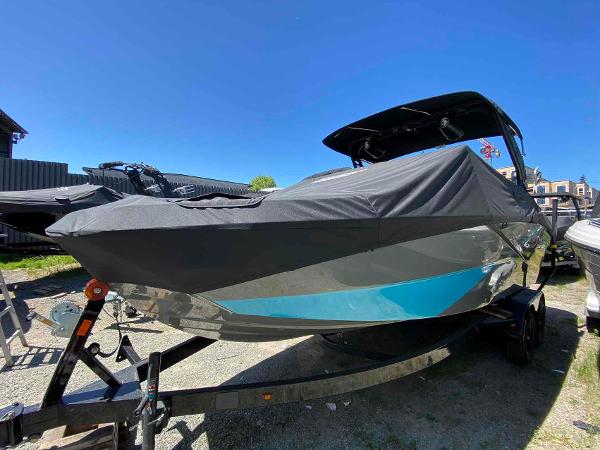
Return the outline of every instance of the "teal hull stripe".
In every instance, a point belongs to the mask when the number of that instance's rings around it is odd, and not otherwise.
[[[480,282],[494,266],[488,265],[464,270],[443,275],[391,284],[342,291],[324,292],[313,294],[233,300],[216,301],[214,302],[236,314],[282,318],[291,318],[321,320],[362,321],[391,321],[406,320],[438,316],[459,300]]]

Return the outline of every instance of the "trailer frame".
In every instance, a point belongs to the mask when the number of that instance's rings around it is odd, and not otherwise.
[[[44,431],[64,425],[74,426],[107,423],[115,423],[115,448],[129,448],[131,431],[141,425],[144,450],[154,448],[155,436],[163,430],[171,417],[194,414],[250,408],[309,400],[364,389],[409,375],[440,362],[457,351],[461,338],[471,331],[485,326],[494,328],[506,336],[509,359],[520,364],[530,362],[528,349],[540,342],[539,336],[526,336],[531,328],[527,318],[535,317],[535,330],[543,329],[545,318],[544,297],[542,291],[525,288],[519,288],[491,305],[473,313],[469,322],[436,343],[409,353],[378,361],[363,367],[316,375],[290,379],[179,390],[159,390],[160,372],[178,363],[217,341],[201,337],[193,337],[162,352],[151,353],[147,359],[141,359],[136,353],[128,337],[123,335],[117,354],[117,361],[129,361],[129,367],[113,373],[98,360],[99,345],[94,343],[84,347],[105,300],[108,284],[93,279],[86,285],[85,294],[88,301],[52,376],[42,401],[39,405],[25,406],[18,402],[0,409],[0,447],[15,445],[27,439],[33,441],[39,438]],[[100,379],[70,394],[64,394],[77,361],[83,361]],[[142,392],[141,384],[148,380],[146,393]]]

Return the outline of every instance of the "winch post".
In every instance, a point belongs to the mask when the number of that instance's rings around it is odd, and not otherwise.
[[[157,406],[161,357],[161,352],[152,352],[148,358],[148,367],[147,390],[146,398],[147,402],[142,413],[142,429],[143,433],[142,450],[154,450],[155,446],[155,438],[157,427],[159,420],[157,416]]]
[[[100,280],[92,279],[87,284],[84,293],[88,300],[86,305],[65,349],[62,354],[51,379],[40,407],[44,408],[60,403],[76,364],[80,357],[81,352],[104,305],[105,301],[105,297],[108,292],[108,285]]]

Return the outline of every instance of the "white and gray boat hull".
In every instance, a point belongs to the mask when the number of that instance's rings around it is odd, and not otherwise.
[[[586,277],[590,285],[590,292],[586,301],[587,305],[586,310],[588,316],[600,318],[600,219],[597,218],[593,219],[588,219],[577,222],[569,228],[566,234],[566,238],[573,246],[575,252],[584,268]]]

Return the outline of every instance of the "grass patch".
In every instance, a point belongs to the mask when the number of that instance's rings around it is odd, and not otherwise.
[[[558,430],[553,428],[551,429],[537,429],[533,434],[531,441],[543,447],[547,447],[550,443],[565,448],[582,448],[582,443],[565,433],[564,430]]]
[[[575,368],[575,374],[577,379],[586,386],[586,388],[590,390],[590,394],[594,395],[594,398],[600,394],[600,379],[597,364],[598,364],[596,352],[592,351],[588,351],[583,357],[577,360],[577,364]]]
[[[73,266],[78,265],[77,261],[70,255],[57,255],[31,256],[12,254],[0,254],[0,270],[13,270],[17,269],[34,270],[60,270],[64,268],[73,268]]]
[[[567,287],[573,283],[576,282],[584,277],[584,275],[566,274],[557,274],[554,276],[549,284],[550,286],[563,287]]]

